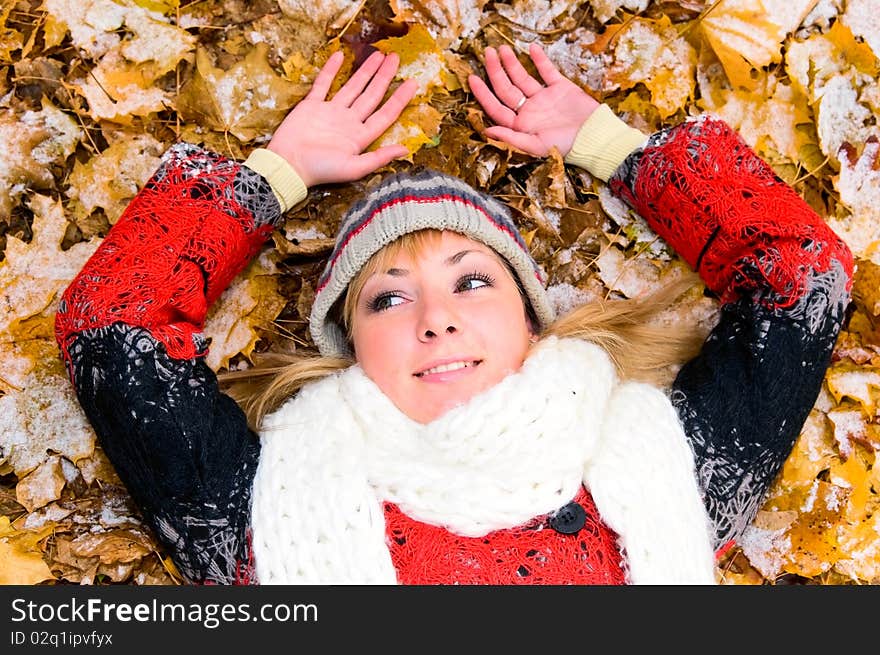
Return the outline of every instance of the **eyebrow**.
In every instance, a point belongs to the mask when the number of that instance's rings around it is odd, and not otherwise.
[[[446,259],[444,263],[447,265],[454,265],[458,263],[469,253],[478,253],[479,251],[471,249],[467,249],[458,252]],[[396,277],[403,277],[409,274],[409,270],[401,268],[390,268],[385,271],[385,274]]]

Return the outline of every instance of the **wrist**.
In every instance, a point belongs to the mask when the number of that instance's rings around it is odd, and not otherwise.
[[[571,149],[565,157],[565,162],[585,169],[606,183],[617,168],[632,151],[644,145],[647,136],[638,130],[629,126],[613,113],[608,105],[600,104],[592,111],[579,129]]]
[[[280,205],[283,213],[303,200],[308,194],[308,184],[287,159],[277,152],[269,148],[258,148],[251,152],[244,165],[263,176],[269,183]]]

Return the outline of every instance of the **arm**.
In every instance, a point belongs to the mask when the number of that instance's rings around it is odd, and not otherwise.
[[[529,51],[546,86],[530,77],[509,48],[486,53],[487,72],[498,97],[475,75],[470,80],[474,93],[496,124],[486,133],[540,157],[556,145],[568,163],[583,167],[610,185],[611,190],[630,204],[699,274],[721,301],[721,318],[696,358],[682,368],[673,384],[672,397],[693,447],[699,482],[715,529],[717,549],[731,544],[751,522],[788,455],[817,396],[843,318],[851,285],[852,256],[847,247],[805,202],[723,122],[708,117],[696,118],[648,137],[626,126],[606,106],[584,100],[559,103],[559,96],[588,95],[560,75],[537,45]],[[518,111],[513,110],[524,93],[527,99]],[[540,121],[530,111],[540,109]]]
[[[412,95],[414,84],[405,83],[377,110],[398,67],[397,57],[377,54],[368,59],[330,101],[324,100],[342,61],[340,53],[331,57],[319,74],[309,95],[289,113],[265,150],[256,150],[244,165],[190,144],[177,144],[166,153],[157,172],[133,200],[63,296],[56,319],[56,336],[78,397],[104,449],[135,501],[187,581],[205,583],[245,583],[254,581],[249,542],[250,492],[261,446],[237,405],[218,389],[216,377],[203,361],[208,348],[201,331],[208,308],[261,248],[286,209],[305,198],[308,184],[355,179],[407,152],[402,146],[391,146],[368,153],[362,151],[393,123]]]

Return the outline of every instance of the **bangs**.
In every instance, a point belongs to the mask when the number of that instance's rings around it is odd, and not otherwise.
[[[353,318],[356,304],[365,283],[372,275],[389,269],[393,261],[401,255],[405,255],[412,259],[417,259],[427,250],[439,245],[442,234],[442,230],[432,229],[424,229],[414,232],[408,233],[388,244],[378,251],[370,258],[350,284],[346,292],[342,309],[342,323],[350,340]]]

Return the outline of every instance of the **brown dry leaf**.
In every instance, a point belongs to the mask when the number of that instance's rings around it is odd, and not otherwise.
[[[869,260],[860,260],[856,269],[853,282],[852,297],[854,301],[860,309],[872,316],[880,316],[880,265]]]
[[[158,167],[161,155],[165,149],[164,145],[148,134],[129,133],[121,137],[100,154],[83,163],[77,161],[68,179],[67,196],[73,201],[69,207],[78,223],[87,217],[98,208],[103,209],[110,223],[114,224],[130,201]],[[82,230],[87,237],[92,237],[86,230]]]
[[[273,321],[286,304],[286,300],[279,292],[275,266],[268,260],[270,256],[266,253],[250,264],[223,293],[211,309],[206,320],[204,332],[212,343],[205,361],[214,371],[227,367],[231,358],[240,353],[249,358],[260,336],[259,329],[269,329]]]
[[[393,12],[396,21],[418,25],[424,25],[435,39],[441,49],[455,51],[463,40],[470,38],[479,31],[483,8],[489,0],[462,0],[452,3],[441,0],[390,0],[389,4]]]
[[[829,410],[827,415],[833,426],[833,435],[841,458],[846,460],[853,454],[856,441],[865,441],[867,437],[867,428],[865,416],[859,409],[846,408],[845,405]]]
[[[74,463],[93,454],[95,446],[95,434],[76,398],[54,341],[37,339],[14,344],[0,344],[0,384],[6,392],[0,399],[0,473],[5,474],[12,472],[21,478],[45,461],[51,453],[58,453]]]
[[[271,134],[290,109],[303,96],[297,95],[299,87],[280,76],[272,68],[267,61],[268,45],[259,42],[246,57],[225,71],[214,66],[207,51],[203,48],[198,49],[196,55],[196,72],[190,81],[181,89],[177,103],[178,110],[184,118],[214,130],[231,133],[243,142]]]
[[[836,47],[837,53],[849,64],[853,66],[860,72],[874,79],[880,72],[880,55],[875,52],[870,45],[856,38],[852,30],[845,20],[835,22],[831,27],[826,36],[829,42]],[[850,0],[847,7],[849,16],[855,17],[855,12],[849,13],[855,7],[855,3]],[[874,8],[875,21],[879,15]]]
[[[5,516],[0,516],[0,585],[33,585],[56,579],[42,557],[39,542],[51,535],[53,530],[53,525],[46,525],[36,530],[17,530],[11,526],[9,518]]]
[[[52,167],[63,163],[73,152],[83,134],[75,121],[44,98],[42,109],[38,112],[31,111],[19,112],[7,109],[0,109],[0,139],[3,155],[0,159],[0,222],[8,220],[11,210],[26,189],[44,189],[52,187],[54,183]]]

